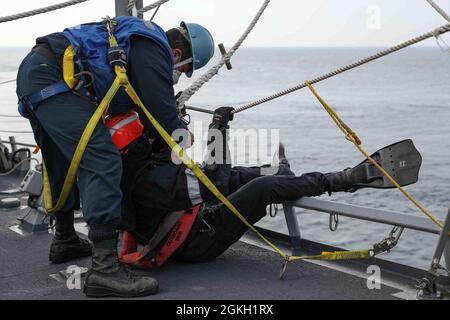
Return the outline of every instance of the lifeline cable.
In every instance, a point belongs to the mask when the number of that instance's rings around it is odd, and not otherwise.
[[[49,12],[64,8],[70,6],[78,4],[89,1],[91,0],[72,0],[65,2],[61,3],[29,11],[8,16],[0,17],[0,23],[8,22],[21,19],[24,18]]]
[[[9,80],[1,82],[0,81],[0,85],[11,83],[15,82],[17,80],[15,79],[11,80]]]
[[[31,134],[34,132],[30,131],[23,131],[7,130],[0,130],[0,132],[5,133],[20,134]]]
[[[191,86],[184,90],[178,101],[179,102],[179,106],[183,106],[201,87],[219,73],[218,72],[230,59],[239,48],[249,35],[252,31],[256,25],[269,4],[271,0],[265,0],[263,4],[258,12],[244,33],[230,50],[222,58],[218,64],[213,67],[209,70],[192,84]]]
[[[22,118],[22,116],[18,115],[6,115],[0,114],[0,118]]]

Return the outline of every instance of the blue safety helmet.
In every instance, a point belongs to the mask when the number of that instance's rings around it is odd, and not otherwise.
[[[212,36],[208,30],[200,25],[195,23],[188,23],[182,22],[181,25],[188,33],[190,40],[191,49],[193,61],[192,65],[193,65],[192,69],[186,73],[187,77],[191,77],[194,71],[199,69],[205,66],[210,60],[214,55],[215,49],[215,45],[214,40]]]

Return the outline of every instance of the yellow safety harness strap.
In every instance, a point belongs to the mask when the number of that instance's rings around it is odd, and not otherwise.
[[[75,77],[75,66],[74,62],[75,56],[75,50],[73,46],[69,45],[66,49],[63,56],[63,76],[64,80],[70,89],[74,88],[78,80]]]
[[[320,255],[314,256],[292,257],[291,261],[302,260],[326,260],[330,261],[345,260],[370,259],[369,258],[373,257],[372,250],[356,250],[354,251],[344,251],[328,252],[324,252]]]
[[[362,142],[354,132],[340,119],[338,115],[320,96],[309,82],[305,80],[305,83],[324,108],[330,115],[333,120],[346,136],[348,140],[352,142],[359,151],[363,154],[365,158],[373,164],[385,177],[389,179],[394,186],[399,190],[422,212],[434,223],[441,228],[443,228],[443,224],[435,217],[425,208],[395,180],[392,176],[361,147]]]

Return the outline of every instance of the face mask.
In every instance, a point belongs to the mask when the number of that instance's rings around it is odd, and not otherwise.
[[[173,77],[173,81],[174,85],[178,84],[180,78],[182,74],[183,73],[177,70],[177,69],[192,62],[194,60],[191,58],[189,58],[174,65]]]
[[[182,74],[183,73],[175,69],[174,71],[173,69],[173,83],[174,85],[178,84],[180,78]]]

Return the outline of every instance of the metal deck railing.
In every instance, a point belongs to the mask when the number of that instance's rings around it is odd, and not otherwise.
[[[332,220],[332,216],[343,216],[360,220],[389,225],[396,227],[408,229],[438,235],[439,237],[434,254],[431,261],[431,266],[429,272],[429,278],[421,280],[426,292],[424,295],[430,296],[434,296],[436,292],[434,285],[434,280],[440,275],[438,271],[443,268],[439,265],[443,257],[445,261],[447,272],[450,270],[450,209],[442,230],[435,224],[427,218],[413,216],[402,213],[391,211],[370,208],[340,203],[310,198],[302,198],[296,201],[283,203],[285,217],[294,254],[300,253],[302,244],[301,229],[298,218],[299,213],[294,208],[300,208],[308,210],[330,214],[330,225]]]

